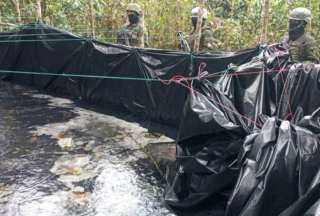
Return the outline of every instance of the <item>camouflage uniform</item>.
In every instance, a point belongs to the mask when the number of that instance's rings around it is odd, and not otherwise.
[[[143,27],[140,23],[136,24],[129,24],[125,26],[119,31],[118,36],[118,43],[123,44],[128,46],[139,47],[143,47],[148,45],[148,37],[146,32]]]
[[[117,39],[118,43],[130,46],[142,48],[148,45],[148,39],[147,32],[139,19],[143,19],[143,11],[139,4],[133,3],[129,3],[127,6],[127,15],[128,13],[129,24],[128,24],[121,29],[118,34],[118,38]],[[130,20],[130,18],[134,18]]]
[[[210,52],[215,51],[217,50],[217,46],[215,42],[214,35],[214,34],[210,27],[206,26],[202,27],[200,42],[199,47],[199,52]],[[196,32],[194,31],[190,34],[189,39],[189,43],[192,50],[193,50],[194,45],[196,37]]]
[[[288,49],[292,62],[296,63],[300,62],[305,63],[319,63],[319,55],[318,50],[315,39],[309,34],[307,33],[294,41],[290,41],[288,37],[285,38],[284,42]]]
[[[296,8],[289,12],[289,36],[291,32],[292,38],[287,36],[284,41],[285,46],[289,51],[290,56],[293,63],[299,63],[297,62],[308,63],[319,63],[318,47],[315,40],[310,34],[306,33],[306,27],[311,21],[312,15],[310,10],[306,8]]]

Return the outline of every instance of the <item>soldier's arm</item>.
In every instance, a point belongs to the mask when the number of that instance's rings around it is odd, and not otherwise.
[[[314,38],[308,38],[308,39],[305,45],[305,59],[304,63],[319,63],[319,50],[317,46],[316,42]]]
[[[144,43],[145,47],[149,47],[149,39],[147,30],[145,28],[144,33]]]
[[[202,34],[203,42],[203,47],[208,50],[213,50],[217,49],[217,46],[215,42],[213,31],[209,30],[205,30]]]
[[[137,30],[137,39],[136,37],[137,43],[137,47],[142,48],[144,47],[144,29],[143,27],[139,25],[139,28]]]
[[[127,35],[123,27],[118,31],[117,36],[117,43],[120,44],[128,45],[130,44],[126,44],[126,39]]]
[[[190,49],[190,51],[193,51],[195,40],[196,36],[195,33],[191,33],[189,36],[188,38],[187,36],[187,41],[189,45]]]
[[[294,46],[290,45],[292,46],[289,46],[289,50],[290,58],[293,63],[298,63],[300,61],[301,57],[300,52],[301,54],[301,47]]]

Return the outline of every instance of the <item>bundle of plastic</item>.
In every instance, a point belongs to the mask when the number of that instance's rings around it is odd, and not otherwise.
[[[320,107],[320,101],[316,97],[320,94],[319,81],[319,66],[311,64],[307,65],[299,64],[292,65],[288,60],[288,53],[279,45],[275,45],[264,48],[260,54],[249,62],[239,66],[232,65],[224,72],[223,76],[212,74],[208,79],[193,83],[194,90],[189,97],[189,101],[186,105],[183,120],[180,128],[177,147],[177,160],[175,166],[168,173],[168,185],[165,198],[168,204],[173,208],[183,212],[190,212],[194,215],[277,215],[289,208],[305,194],[317,184],[317,173],[320,166],[314,162],[320,159],[318,155],[319,141],[317,135],[320,121],[315,120],[305,124],[311,114]],[[307,168],[311,173],[306,173]]]

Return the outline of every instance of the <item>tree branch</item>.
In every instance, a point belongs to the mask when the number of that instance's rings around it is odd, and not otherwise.
[[[15,27],[17,25],[10,23],[0,22],[0,25],[7,26],[14,26]]]

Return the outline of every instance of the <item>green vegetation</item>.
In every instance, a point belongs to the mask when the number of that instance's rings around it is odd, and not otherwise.
[[[0,30],[4,31],[14,27],[9,24],[20,24],[33,22],[37,20],[37,17],[47,24],[85,36],[91,36],[93,33],[98,40],[110,42],[115,42],[116,36],[116,32],[126,21],[126,15],[125,11],[127,3],[132,1],[126,0],[6,0],[0,2]],[[261,16],[264,3],[264,0],[207,0],[206,7],[210,10],[209,22],[215,32],[216,38],[221,42],[220,47],[224,50],[237,50],[255,46],[259,43],[259,39],[261,34]],[[148,29],[150,37],[150,46],[157,48],[176,48],[178,43],[176,34],[179,30],[187,33],[191,31],[190,16],[191,9],[197,5],[199,1],[193,0],[137,0],[136,2],[142,5],[145,10],[145,24]],[[318,41],[320,38],[320,0],[271,0],[269,15],[268,30],[267,39],[269,43],[277,42],[286,34],[287,28],[287,18],[289,9],[300,6],[306,7],[311,9],[313,13],[312,34]],[[41,6],[41,12],[39,16],[38,2]],[[18,15],[20,9],[21,19]]]

